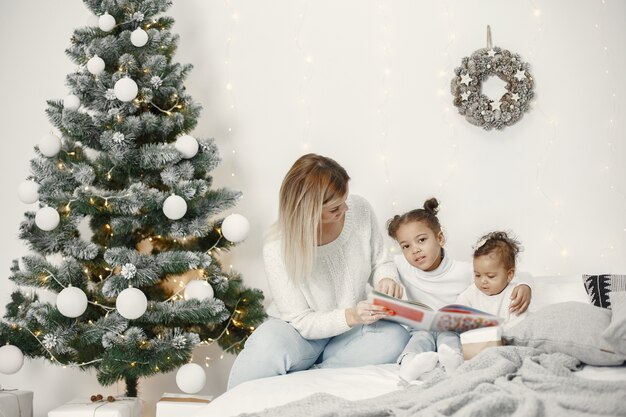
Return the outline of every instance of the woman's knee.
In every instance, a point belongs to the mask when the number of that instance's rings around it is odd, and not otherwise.
[[[385,347],[381,351],[384,355],[384,356],[389,358],[389,362],[393,362],[403,350],[407,344],[410,338],[409,332],[402,326],[396,323],[385,321],[379,321],[373,326],[367,326],[370,327],[369,331],[374,333],[378,342]]]
[[[282,349],[290,345],[287,343],[295,337],[294,333],[298,332],[289,324],[281,320],[275,319],[269,319],[260,325],[252,334],[245,343],[244,348],[257,349],[269,354],[276,351],[278,349]]]
[[[410,334],[405,327],[399,324],[393,322],[380,320],[380,321],[375,323],[373,327],[373,331],[381,334],[381,336],[391,341],[398,342],[396,343],[404,346],[408,341],[410,337]]]

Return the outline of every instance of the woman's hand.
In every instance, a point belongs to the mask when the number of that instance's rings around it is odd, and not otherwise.
[[[358,324],[371,324],[388,315],[387,309],[385,307],[374,305],[366,301],[361,301],[354,307],[345,310],[347,324],[351,327]]]
[[[379,281],[376,290],[390,296],[397,298],[401,298],[403,294],[403,287],[397,282],[390,278],[384,278]]]
[[[511,313],[513,313],[518,316],[526,311],[530,303],[532,295],[532,291],[530,287],[526,284],[522,284],[515,287],[512,293],[511,297],[512,301],[509,308]]]

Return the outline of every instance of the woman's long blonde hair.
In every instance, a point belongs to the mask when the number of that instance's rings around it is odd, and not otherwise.
[[[311,273],[318,243],[317,231],[321,220],[323,205],[346,195],[350,178],[344,168],[330,158],[311,153],[302,156],[295,162],[286,175],[281,186],[279,198],[279,213],[278,220],[275,226],[282,242],[282,251],[287,273],[291,280],[297,283],[303,282]]]

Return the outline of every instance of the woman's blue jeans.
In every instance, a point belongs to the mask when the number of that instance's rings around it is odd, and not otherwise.
[[[405,328],[398,324],[392,322],[381,320],[371,325],[357,325],[344,333],[333,337],[320,339],[305,339],[291,324],[275,318],[270,318],[257,328],[247,341],[244,348],[235,361],[230,373],[228,389],[247,381],[260,378],[275,376],[311,368],[334,368],[370,365],[395,362],[409,340],[409,334]]]

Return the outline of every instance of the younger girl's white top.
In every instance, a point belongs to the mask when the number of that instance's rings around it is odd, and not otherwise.
[[[288,276],[285,268],[280,239],[269,240],[265,243],[263,252],[266,275],[273,300],[268,309],[268,315],[290,322],[306,339],[315,339],[331,337],[345,332],[350,329],[345,317],[345,309],[355,306],[358,302],[366,299],[366,286],[368,281],[374,288],[383,277],[398,280],[395,266],[388,256],[371,206],[362,196],[350,195],[346,202],[348,206],[342,231],[335,241],[318,247],[311,274],[302,284],[295,284]]]
[[[457,303],[469,306],[474,308],[494,315],[499,317],[504,318],[503,329],[506,330],[512,327],[527,316],[527,312],[523,313],[518,316],[510,312],[509,307],[511,300],[511,295],[516,285],[511,282],[499,294],[493,295],[486,295],[477,287],[473,284],[460,294],[457,299]]]

